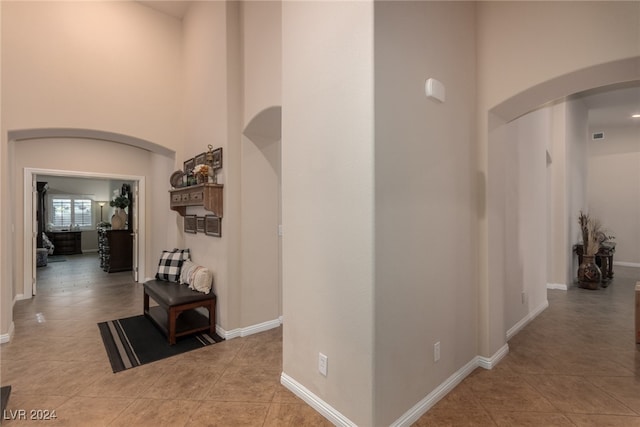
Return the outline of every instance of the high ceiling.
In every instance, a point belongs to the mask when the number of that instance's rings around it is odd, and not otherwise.
[[[640,119],[632,119],[631,114],[640,114],[640,81],[632,83],[588,91],[578,95],[576,97],[582,99],[589,110],[589,126],[593,129],[601,127],[640,125]],[[157,1],[149,1],[137,0],[142,4],[181,20],[192,2],[191,0]]]
[[[146,1],[138,0],[140,3],[159,11],[179,19],[183,18],[191,2],[192,1],[187,0],[163,1]]]

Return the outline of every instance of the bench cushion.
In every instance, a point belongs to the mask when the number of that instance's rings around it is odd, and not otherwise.
[[[217,298],[213,293],[206,294],[189,289],[186,285],[181,285],[177,283],[157,280],[151,280],[144,283],[145,292],[160,305],[166,308],[200,301],[204,301]]]

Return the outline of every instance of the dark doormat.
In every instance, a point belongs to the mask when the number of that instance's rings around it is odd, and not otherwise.
[[[225,340],[216,334],[201,333],[178,338],[175,345],[169,345],[167,338],[146,318],[142,315],[98,323],[103,342],[106,350],[114,373],[180,354],[220,342]]]
[[[5,411],[7,407],[8,402],[11,391],[11,387],[12,386],[8,385],[6,386],[0,387],[0,413],[2,414],[2,418],[4,418]]]

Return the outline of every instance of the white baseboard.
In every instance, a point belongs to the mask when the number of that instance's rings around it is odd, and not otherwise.
[[[311,392],[305,387],[283,372],[281,375],[281,384],[312,407],[336,426],[352,427],[356,427],[358,426],[338,411]]]
[[[497,365],[501,359],[507,355],[509,350],[508,344],[504,344],[492,357],[488,358],[477,356],[456,372],[394,422],[391,425],[391,427],[409,427],[459,384],[472,372],[478,367],[487,369],[491,369]],[[283,372],[281,375],[281,384],[312,407],[336,426],[342,426],[349,427],[356,425],[342,414],[336,410],[310,391],[305,387]]]
[[[615,261],[613,263],[614,266],[618,266],[631,267],[640,268],[640,263],[627,262],[623,262]]]
[[[441,384],[413,407],[390,425],[393,427],[408,427],[412,425],[423,415],[467,377],[472,372],[478,367],[481,367],[489,370],[496,366],[502,358],[508,354],[509,349],[508,344],[504,344],[492,357],[488,358],[480,356],[475,357]]]
[[[261,332],[279,327],[282,324],[281,317],[280,318],[247,327],[243,328],[238,328],[228,331],[224,330],[224,329],[217,325],[216,326],[216,333],[225,339],[230,339],[239,337],[243,337],[255,334]]]
[[[545,300],[542,304],[532,311],[528,313],[525,317],[518,322],[511,328],[507,331],[506,336],[507,342],[515,335],[525,326],[539,315],[543,311],[549,306],[548,300]]]
[[[560,290],[568,290],[568,288],[566,284],[560,284],[552,283],[548,283],[547,285],[547,289]]]
[[[13,320],[10,325],[9,330],[6,334],[0,334],[0,344],[10,342],[14,333],[15,326]]]
[[[475,360],[478,367],[481,367],[485,369],[490,370],[494,367],[508,354],[509,350],[509,346],[505,343],[494,355],[489,358],[481,356],[476,356]]]

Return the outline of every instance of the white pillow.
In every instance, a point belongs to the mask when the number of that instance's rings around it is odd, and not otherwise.
[[[180,278],[180,283],[189,285],[189,288],[207,294],[210,292],[212,286],[213,276],[212,272],[208,269],[202,266],[197,265],[190,261],[185,261],[182,267]]]

